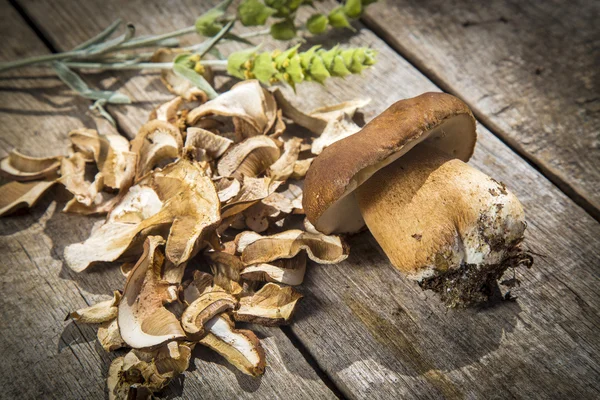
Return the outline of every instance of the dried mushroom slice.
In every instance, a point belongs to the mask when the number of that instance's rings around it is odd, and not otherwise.
[[[211,268],[214,278],[214,284],[222,288],[230,294],[237,295],[242,292],[242,286],[239,284],[240,280],[240,273],[244,267],[244,265],[238,256],[222,251],[211,251],[205,253],[205,255]]]
[[[149,117],[149,120],[159,120],[171,123],[171,124],[176,125],[177,123],[178,117],[177,113],[183,101],[182,97],[178,96],[171,100],[159,106],[152,111]]]
[[[300,253],[294,257],[289,259],[278,260],[268,263],[263,263],[246,267],[240,273],[240,278],[252,281],[269,282],[275,282],[293,286],[300,285],[303,281],[306,269],[306,257],[305,253]]]
[[[370,99],[359,99],[345,102],[330,106],[324,107],[314,110],[310,113],[304,113],[291,104],[285,97],[279,88],[275,88],[272,92],[279,107],[282,111],[284,116],[290,119],[297,124],[307,129],[316,134],[321,134],[330,122],[339,118],[339,116],[345,114],[351,117],[355,114],[356,110],[365,106],[370,102]]]
[[[101,345],[106,351],[110,352],[118,349],[127,346],[127,345],[123,340],[120,334],[117,318],[115,318],[109,321],[103,322],[99,327],[97,334],[98,340]]]
[[[237,321],[241,321],[259,324],[269,326],[274,326],[288,323],[294,313],[298,300],[303,297],[302,295],[289,286],[281,286],[275,283],[267,283],[262,289],[251,296],[242,297],[239,302],[239,307],[234,313],[234,317]]]
[[[205,324],[214,317],[226,311],[235,309],[238,301],[233,296],[224,291],[214,290],[202,294],[187,307],[183,313],[181,319],[182,326],[185,332],[193,337],[200,337],[204,335],[205,331]]]
[[[280,193],[287,198],[290,202],[293,209],[293,213],[298,214],[302,214],[304,213],[302,205],[303,191],[301,187],[297,185],[290,183],[285,191]]]
[[[107,381],[109,399],[151,399],[153,393],[159,391],[168,385],[174,377],[180,374],[188,368],[193,345],[188,343],[171,343],[167,346],[163,346],[158,350],[150,352],[132,350],[123,357],[116,358],[110,365]]]
[[[75,153],[68,157],[62,159],[60,168],[61,176],[58,181],[74,196],[65,206],[63,211],[87,215],[91,214],[108,212],[118,200],[116,196],[102,191],[104,187],[104,177],[101,172],[97,173],[93,182],[87,181],[85,177],[86,169],[86,161],[82,153]]]
[[[253,233],[243,232],[236,237],[237,251],[241,253],[241,259],[244,264],[249,265],[253,265],[263,263],[268,263],[274,260],[285,258],[291,258],[297,255],[301,250],[305,250],[309,258],[317,263],[326,264],[331,264],[338,263],[346,259],[348,255],[348,247],[340,237],[309,233],[299,230],[290,230],[270,236],[258,237]]]
[[[223,206],[222,213],[222,218],[225,219],[236,215],[242,212],[256,203],[274,193],[281,183],[280,181],[274,181],[270,178],[256,178],[244,177],[241,189],[238,194],[225,205]]]
[[[269,228],[270,223],[281,220],[291,213],[296,211],[297,207],[301,207],[301,189],[300,191],[300,200],[288,190],[280,193],[278,192],[273,193],[264,199],[244,211],[245,221],[246,226],[256,232],[263,232]],[[291,184],[290,187],[298,188]]]
[[[194,109],[188,114],[187,121],[189,125],[194,125],[202,118],[211,115],[218,115],[232,117],[235,125],[238,141],[250,137],[268,133],[275,121],[277,108],[276,104],[271,94],[263,88],[257,80],[248,80],[236,84],[229,91],[222,94],[216,98]]]
[[[76,271],[84,270],[93,263],[101,261],[115,261],[127,251],[132,254],[138,251],[145,237],[151,234],[168,235],[166,247],[166,256],[170,263],[164,277],[171,282],[179,282],[183,273],[183,268],[188,259],[201,247],[203,238],[220,220],[219,210],[220,204],[216,191],[212,182],[197,165],[186,160],[180,160],[161,171],[155,171],[129,190],[129,191],[110,213],[107,221],[90,236],[85,242],[71,245],[65,249],[65,258],[69,266]]]
[[[339,113],[331,118],[326,127],[318,138],[313,141],[312,144],[311,152],[316,155],[320,154],[323,150],[325,148],[338,141],[354,134],[361,129],[353,120],[351,115],[344,113]]]
[[[222,316],[217,316],[206,323],[205,328],[207,332],[206,336],[200,340],[200,343],[214,350],[226,359],[239,370],[244,373],[255,377],[263,374],[266,366],[265,355],[259,340],[252,331],[239,329],[234,329],[234,324],[229,318]]]
[[[168,122],[156,119],[148,122],[142,126],[136,136],[131,142],[131,150],[137,154],[136,177],[136,181],[156,167],[161,167],[173,161],[181,155],[183,146],[182,138],[179,129],[172,124]]]
[[[207,130],[195,127],[189,127],[187,130],[184,152],[191,159],[199,161],[211,161],[220,158],[229,148],[233,143],[233,141],[225,137],[216,134]]]
[[[213,276],[207,273],[199,271],[194,271],[193,279],[189,282],[184,285],[184,298],[187,303],[190,304],[197,299],[206,291],[211,290],[213,283]]]
[[[284,142],[284,151],[280,158],[269,167],[268,174],[274,179],[284,181],[288,179],[294,172],[294,167],[299,155],[302,139],[293,136],[292,138]]]
[[[293,168],[293,172],[290,177],[292,179],[298,180],[303,179],[306,175],[314,159],[315,158],[307,158],[309,159],[297,160],[295,163]]]
[[[217,170],[220,176],[231,176],[241,180],[244,177],[256,177],[277,161],[280,155],[280,150],[276,142],[272,139],[266,136],[255,136],[247,139],[242,142],[235,145],[226,153],[222,156],[217,165]]]
[[[112,299],[100,302],[92,306],[77,310],[69,314],[70,318],[76,321],[88,324],[95,323],[101,323],[113,320],[117,317],[118,309],[118,305],[121,299],[121,293],[118,291],[114,291]]]
[[[105,135],[99,135],[97,131],[89,129],[79,129],[71,132],[69,134],[73,149],[77,152],[81,152],[86,161],[95,161],[99,171],[103,174],[105,186],[115,189],[120,189],[127,187],[131,184],[132,170],[135,170],[136,160],[136,154],[129,149],[129,141],[118,134],[112,133],[108,133]]]
[[[240,181],[234,178],[220,177],[215,183],[218,192],[218,196],[221,203],[225,203],[233,198],[238,195],[241,189]]]
[[[33,207],[46,191],[52,187],[55,183],[55,181],[43,181],[21,182],[13,181],[1,186],[0,187],[0,217],[10,214],[21,208],[27,207],[29,208]]]
[[[0,161],[0,171],[9,178],[17,181],[46,180],[56,179],[58,170],[60,167],[61,156],[53,157],[45,157],[41,158],[28,156],[21,153],[16,150],[12,150],[9,155]]]
[[[169,340],[185,337],[185,334],[177,317],[165,308],[164,304],[177,299],[176,287],[170,284],[162,279],[162,270],[165,259],[164,254],[161,249],[164,245],[164,239],[157,236],[150,236],[145,241],[143,254],[128,276],[125,286],[123,296],[118,307],[118,323],[121,336],[128,345],[133,348],[146,348],[156,346]]]

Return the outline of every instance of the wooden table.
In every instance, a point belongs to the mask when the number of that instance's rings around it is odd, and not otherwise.
[[[163,393],[162,398],[418,398],[600,398],[600,137],[600,35],[597,27],[599,2],[549,0],[544,2],[498,1],[387,0],[371,6],[362,21],[353,23],[358,32],[339,31],[328,37],[327,44],[364,45],[379,50],[379,63],[371,70],[343,81],[333,79],[323,88],[310,84],[300,85],[296,102],[307,110],[334,101],[369,95],[373,100],[366,110],[367,121],[396,100],[428,91],[445,90],[467,101],[479,120],[479,140],[472,164],[510,187],[524,203],[528,220],[527,247],[536,254],[534,268],[516,271],[522,285],[512,292],[518,298],[481,309],[447,310],[433,294],[398,275],[368,232],[351,238],[351,257],[337,266],[310,266],[302,291],[305,295],[293,324],[287,328],[259,328],[269,365],[263,378],[253,379],[241,374],[213,353],[197,349],[191,370]],[[69,311],[86,306],[123,284],[118,268],[96,268],[78,275],[65,266],[62,257],[64,246],[86,238],[97,219],[60,213],[66,199],[47,199],[28,212],[0,220],[1,285],[0,326],[0,398],[104,399],[105,377],[112,357],[97,344],[94,327],[63,321]],[[191,25],[198,14],[214,5],[215,1],[136,1],[2,0],[0,56],[2,60],[66,50],[92,36],[118,17],[134,22],[140,34],[164,32]],[[28,69],[0,75],[0,157],[15,147],[39,156],[63,153],[69,129],[93,125],[86,115],[88,101],[74,98],[48,70]],[[154,73],[85,74],[91,84],[121,91],[135,99],[134,105],[109,108],[123,134],[132,138],[153,107],[169,97]],[[329,11],[336,3],[325,0],[316,7]],[[192,34],[183,41],[198,40]]]

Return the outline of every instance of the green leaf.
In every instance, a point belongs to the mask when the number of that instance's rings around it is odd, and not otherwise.
[[[199,17],[197,19],[195,23],[196,30],[199,34],[204,36],[211,37],[217,34],[222,28],[222,24],[217,21],[225,14],[227,9],[233,0],[225,0]]]
[[[275,39],[280,40],[289,40],[293,39],[296,35],[296,28],[293,21],[289,19],[287,19],[274,24],[273,24],[270,29],[271,36]]]
[[[363,8],[369,5],[378,1],[379,0],[363,0],[361,1]]]
[[[327,78],[331,76],[320,57],[314,57],[310,66],[309,73],[311,78],[319,83],[323,83]]]
[[[325,66],[329,69],[333,63],[333,60],[339,51],[338,52],[339,45],[337,45],[328,51],[322,49],[317,52],[317,53],[321,58],[323,61]]]
[[[348,17],[353,18],[357,18],[361,16],[362,12],[362,7],[361,0],[346,0],[345,4],[344,5],[344,12]]]
[[[192,69],[182,64],[178,63],[174,63],[173,68],[173,72],[177,75],[186,79],[206,93],[209,99],[214,99],[219,95],[206,80],[203,76],[197,73]]]
[[[112,126],[116,128],[116,123],[113,117],[108,113],[104,107],[104,105],[108,102],[104,99],[97,99],[89,108],[89,109],[97,112],[104,118],[109,121],[109,122]]]
[[[274,62],[269,52],[263,52],[256,57],[254,61],[254,65],[252,71],[257,79],[262,82],[266,84],[270,84],[270,79],[279,71],[273,66]]]
[[[315,14],[310,17],[307,22],[306,25],[310,33],[315,34],[319,34],[324,32],[327,28],[328,24],[328,19],[326,15],[320,14]]]
[[[304,69],[308,69],[311,64],[316,52],[321,46],[319,45],[315,45],[305,52],[300,54],[301,64]]]
[[[289,60],[289,65],[286,69],[286,71],[289,75],[293,83],[301,83],[305,78],[301,64],[300,60],[300,56],[296,55]]]
[[[89,88],[87,84],[83,81],[81,77],[71,70],[62,62],[53,62],[52,67],[62,81],[73,90],[83,97],[94,100],[104,100],[109,103],[116,104],[130,104],[131,102],[129,97],[118,92],[97,90]]]
[[[265,5],[259,0],[245,0],[239,5],[238,10],[238,15],[241,21],[244,26],[251,26],[264,25],[269,17],[278,11]]]
[[[75,47],[73,50],[82,50],[87,48],[93,45],[98,43],[103,42],[114,33],[121,23],[120,19],[115,21],[100,33]]]
[[[260,46],[254,48],[231,53],[227,59],[227,72],[231,75],[240,79],[245,79],[243,68],[244,64],[255,56],[260,47]]]
[[[337,77],[343,77],[347,75],[351,74],[351,71],[347,68],[341,55],[336,55],[333,59],[333,61],[330,69],[331,73],[332,76]]]
[[[297,54],[297,51],[301,44],[297,44],[299,45],[294,46],[289,49],[282,52],[277,55],[274,60],[277,66],[277,68],[285,68],[284,64],[286,60],[288,60],[288,64],[290,58]]]
[[[353,30],[345,14],[342,5],[334,9],[330,12],[328,17],[330,25],[335,28],[348,28]]]

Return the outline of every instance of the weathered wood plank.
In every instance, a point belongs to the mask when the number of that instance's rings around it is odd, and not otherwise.
[[[2,295],[0,302],[0,384],[0,398],[21,398],[100,399],[105,397],[105,380],[109,363],[115,355],[107,353],[95,342],[96,331],[95,327],[63,321],[68,312],[96,302],[116,288],[122,288],[123,278],[117,268],[94,268],[89,273],[75,274],[63,264],[62,255],[64,247],[89,235],[93,223],[101,219],[64,214],[59,211],[67,200],[55,189],[58,201],[44,201],[33,210],[0,220],[0,253],[3,257],[0,272]],[[165,390],[165,395],[171,398],[252,398],[256,396],[267,398],[336,398],[280,329],[254,328],[262,339],[269,365],[263,378],[255,379],[242,375],[219,356],[205,349],[195,349],[195,365],[176,383]],[[68,130],[92,122],[80,120],[87,108],[86,102],[63,94],[63,87],[56,77],[17,72],[3,79],[0,103],[0,122],[2,129],[0,148],[3,156],[14,146],[40,156],[65,152]],[[8,3],[0,5],[0,35],[8,39],[0,48],[0,58],[4,60],[48,52]]]
[[[514,292],[519,296],[517,302],[504,302],[488,309],[467,311],[447,311],[430,292],[424,292],[394,271],[368,233],[352,238],[353,251],[349,260],[339,266],[313,267],[304,286],[306,297],[292,328],[317,361],[349,397],[406,398],[470,397],[493,398],[524,397],[598,397],[598,342],[595,331],[599,325],[598,276],[600,225],[486,130],[479,127],[480,140],[473,164],[504,182],[523,200],[530,224],[528,246],[539,255],[533,270],[517,272],[523,286]],[[349,39],[342,33],[330,40],[370,46],[380,50],[379,63],[373,71],[341,81],[332,80],[323,91],[316,85],[307,84],[299,87],[297,100],[308,109],[333,101],[367,95],[374,99],[366,111],[367,120],[398,99],[437,88],[371,33],[363,30]],[[88,37],[118,15],[137,21],[151,18],[140,8],[131,14],[126,9],[116,13],[110,3],[94,13],[94,19],[84,25]],[[37,1],[36,7],[27,8],[47,32],[54,32],[56,42],[67,42],[70,47],[83,38],[74,39],[52,29],[67,21],[59,14],[49,19],[40,17],[52,13],[52,8]],[[193,16],[184,13],[188,5],[164,10],[155,25],[163,30],[177,28],[193,21]],[[151,101],[152,95],[139,90],[134,93],[137,99]],[[145,2],[147,9],[156,9],[152,2]],[[182,22],[168,26],[166,21]],[[128,114],[123,113],[122,126]]]
[[[598,219],[600,214],[600,150],[597,133],[600,126],[600,74],[598,66],[600,51],[597,22],[600,14],[599,2],[582,0],[573,2],[556,0],[540,2],[524,2],[515,0],[477,1],[441,1],[383,0],[369,8],[365,20],[372,29],[446,90],[463,98],[474,110],[478,118],[503,139],[538,166],[544,174]]]

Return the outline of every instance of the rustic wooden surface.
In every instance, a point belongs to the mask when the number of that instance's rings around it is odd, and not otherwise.
[[[109,364],[115,356],[104,351],[96,341],[96,327],[63,321],[69,312],[97,302],[114,289],[122,289],[124,279],[115,265],[107,268],[94,268],[88,273],[76,274],[64,265],[62,257],[64,247],[89,235],[93,223],[101,219],[66,214],[59,212],[68,198],[55,189],[56,201],[44,200],[29,213],[25,212],[0,220],[0,252],[2,259],[0,274],[2,296],[0,303],[0,398],[15,399],[53,398],[62,399],[101,399],[105,397],[105,380]],[[261,339],[268,361],[267,373],[261,378],[255,379],[242,374],[213,352],[200,347],[195,350],[191,369],[164,391],[163,398],[306,398],[336,398],[286,335],[278,328],[253,328]],[[61,81],[43,72],[32,77],[30,71],[2,77],[0,101],[1,151],[3,156],[14,147],[35,155],[65,153],[68,130],[92,123],[84,117],[88,103],[65,94]],[[48,52],[14,10],[5,2],[0,7],[2,37],[12,38],[0,47],[0,59],[5,60]]]
[[[543,1],[495,0],[491,1],[397,0],[383,0],[369,8],[365,20],[372,29],[445,90],[457,94],[467,102],[482,122],[535,164],[549,177],[596,217],[600,219],[600,84],[600,51],[598,25],[600,2],[587,0],[568,1],[556,0]]]
[[[394,271],[368,232],[351,238],[352,256],[339,266],[312,266],[302,289],[306,296],[290,330],[347,398],[470,398],[551,397],[596,398],[600,390],[598,357],[600,344],[595,333],[600,325],[597,266],[600,262],[600,225],[487,130],[479,126],[479,144],[472,164],[505,183],[521,198],[529,219],[528,247],[538,254],[534,268],[517,272],[522,286],[512,291],[518,298],[513,302],[501,302],[485,309],[465,311],[446,310],[431,292],[424,292]],[[20,3],[47,38],[60,50],[68,49],[100,30],[118,16],[135,22],[140,33],[161,32],[189,25],[207,4],[140,1],[121,4],[117,1],[69,3],[36,0]],[[364,114],[367,121],[397,99],[438,88],[372,33],[363,28],[356,35],[338,34],[329,41],[371,46],[381,51],[376,69],[342,81],[331,80],[324,90],[312,84],[300,85],[297,100],[308,109],[330,102],[362,96],[374,98]],[[120,89],[139,101],[134,105],[113,110],[124,133],[132,136],[154,104],[168,97],[154,73],[108,78],[108,74],[86,75],[86,79]],[[204,367],[186,376],[181,397],[197,396],[231,398],[233,394],[258,395],[265,387],[268,375],[264,377],[258,391],[249,394],[247,385],[226,379],[231,370],[215,365],[215,375],[208,376]],[[38,234],[47,243],[63,242],[53,250],[55,268],[42,276],[58,281],[63,246],[86,236],[85,219],[51,212],[49,221],[61,219]],[[107,365],[97,344],[88,354],[78,353],[85,366],[85,379],[95,380],[96,388],[104,386],[101,376]],[[8,220],[14,227],[9,238],[22,233],[21,219],[39,227],[45,224],[34,222],[52,206],[47,203],[35,208],[31,217],[26,215]],[[84,294],[108,293],[109,287],[99,287],[99,280],[110,286],[110,277],[97,275],[89,279]],[[297,354],[272,367],[292,372],[283,379],[298,380],[296,363],[303,358]],[[73,274],[64,279],[76,291],[88,277]],[[57,332],[46,337],[56,340],[64,326],[55,318],[45,324]],[[218,394],[210,385],[215,378],[231,392]],[[289,396],[318,397],[322,392],[296,391]],[[37,260],[45,269],[49,250],[41,249]],[[53,388],[30,377],[32,390]],[[72,387],[63,382],[57,392],[69,398]],[[16,253],[13,264],[27,262],[26,254]],[[20,240],[26,246],[37,246],[26,233]],[[19,352],[2,349],[15,363]],[[23,347],[14,333],[11,345]],[[202,377],[207,388],[192,383]],[[24,270],[21,265],[13,265],[6,270]],[[86,343],[92,341],[94,332],[90,328]],[[32,354],[29,363],[39,360],[39,354]],[[39,278],[40,272],[30,271],[28,276]],[[74,297],[75,306],[83,305],[82,299]],[[93,274],[114,273],[100,269]],[[319,6],[331,9],[331,1]],[[11,323],[2,332],[15,329]],[[43,312],[40,304],[35,318]]]

